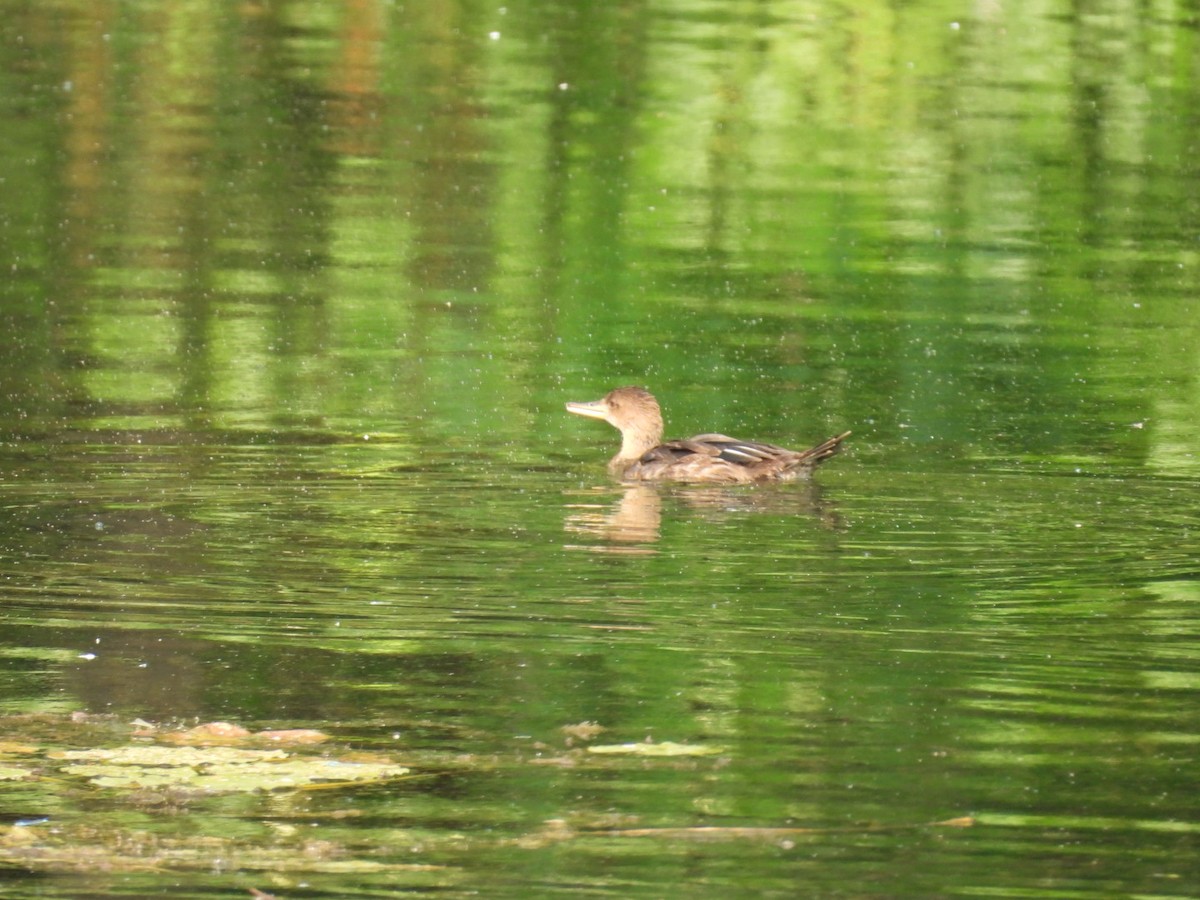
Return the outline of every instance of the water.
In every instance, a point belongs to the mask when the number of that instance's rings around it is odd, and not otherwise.
[[[100,8],[69,2],[7,9],[0,98],[12,128],[0,149],[0,237],[10,272],[0,291],[0,768],[3,808],[6,896],[194,896],[262,890],[281,896],[670,896],[1194,896],[1200,666],[1195,162],[1196,82],[1188,11],[1107,8],[841,10],[808,3],[484,7],[477,4]],[[97,788],[61,772],[56,750],[128,744],[134,719],[177,728],[208,721],[323,730],[328,758],[381,754],[412,768],[404,780],[323,790],[206,796]],[[670,437],[715,430],[802,447],[852,428],[846,452],[822,467],[814,484],[741,488],[614,485],[603,471],[617,433],[562,409],[624,383],[647,384],[663,402]],[[586,746],[671,742],[698,755],[597,754]]]

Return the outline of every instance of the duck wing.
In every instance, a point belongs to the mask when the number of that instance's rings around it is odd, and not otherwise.
[[[744,441],[727,435],[716,433],[704,433],[676,443],[683,444],[694,452],[702,452],[734,464],[748,465],[795,455],[795,452],[779,446],[762,442]]]
[[[666,442],[651,449],[625,470],[624,475],[631,480],[661,480],[718,483],[745,483],[763,481],[789,481],[808,478],[814,466],[836,453],[849,431],[805,451],[795,451],[772,444],[740,440],[723,434],[707,433],[680,440]]]
[[[678,462],[692,456],[713,460],[720,460],[736,465],[751,465],[764,461],[775,460],[795,453],[775,445],[741,440],[723,434],[707,433],[685,439],[666,442],[647,451],[639,461],[644,464],[654,462]]]
[[[706,440],[700,441],[692,439],[665,442],[651,449],[625,470],[624,476],[630,480],[668,481],[731,484],[753,481],[747,462],[743,459],[733,462],[723,458],[720,444]]]

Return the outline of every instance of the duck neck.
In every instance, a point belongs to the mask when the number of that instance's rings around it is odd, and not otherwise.
[[[620,451],[610,462],[610,466],[615,467],[629,464],[638,460],[648,451],[661,443],[662,433],[661,427],[645,426],[638,425],[622,429],[622,443]]]

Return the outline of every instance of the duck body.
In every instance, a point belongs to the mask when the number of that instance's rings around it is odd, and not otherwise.
[[[606,421],[622,432],[621,450],[609,461],[608,468],[614,476],[626,481],[660,481],[720,484],[742,484],[807,480],[818,464],[836,453],[850,432],[843,433],[807,450],[797,451],[766,443],[740,440],[723,434],[705,433],[683,440],[662,442],[663,427],[660,406],[650,392],[641,387],[623,387],[611,391],[601,400],[584,403],[566,403],[568,412]]]

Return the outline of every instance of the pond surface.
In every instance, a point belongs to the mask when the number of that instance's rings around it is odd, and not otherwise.
[[[241,4],[101,5],[2,5],[0,236],[9,270],[0,290],[0,878],[5,896],[576,896],[1196,896],[1200,711],[1200,77],[1194,9],[1103,5],[845,7],[807,3]],[[379,782],[236,792],[112,787],[64,767],[63,752],[154,745],[164,733],[218,720],[251,729],[315,729],[327,740],[305,752],[339,765],[380,758],[409,772]],[[849,429],[854,435],[810,484],[732,488],[615,484],[604,471],[618,433],[563,409],[623,384],[645,384],[662,400],[670,438],[714,430],[802,448]]]

